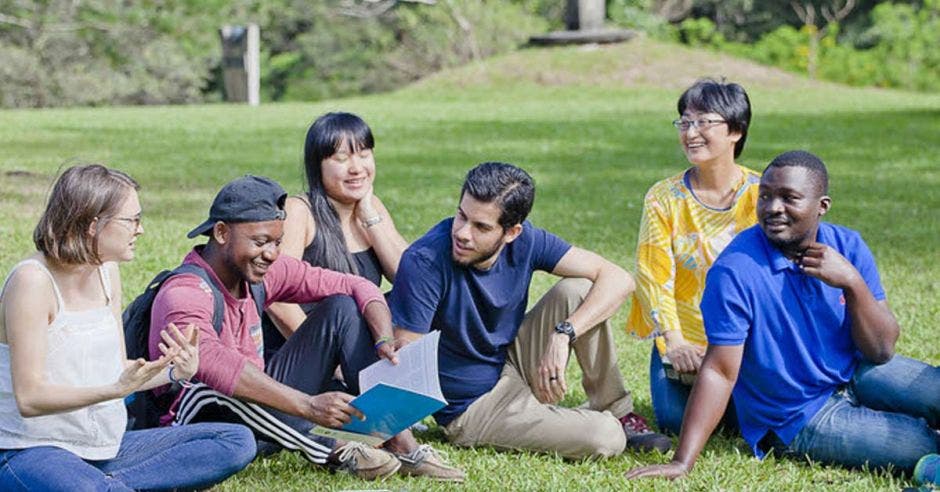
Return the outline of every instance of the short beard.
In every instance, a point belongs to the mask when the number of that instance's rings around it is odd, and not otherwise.
[[[237,277],[237,278],[240,283],[245,282],[251,283],[245,271],[236,263],[231,255],[226,251],[222,251],[222,262],[225,266],[227,271]]]
[[[776,240],[765,234],[769,243],[773,246],[781,251],[786,257],[796,258],[802,255],[806,248],[803,244],[806,242],[806,237],[787,239],[789,240]]]
[[[483,252],[476,258],[466,261],[459,260],[454,256],[452,255],[454,262],[458,265],[465,268],[474,267],[489,260],[500,253],[502,246],[503,246],[501,239],[493,249]]]

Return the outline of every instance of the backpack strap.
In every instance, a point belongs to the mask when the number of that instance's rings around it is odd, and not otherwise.
[[[214,283],[207,271],[199,265],[191,263],[187,263],[179,266],[168,275],[171,276],[186,273],[193,274],[199,277],[204,281],[211,291],[213,296],[213,311],[212,326],[216,333],[221,333],[224,311],[224,300],[223,295]],[[262,285],[262,293],[263,291],[263,283]]]
[[[265,306],[266,298],[266,292],[264,282],[254,283],[250,284],[250,294],[254,300],[259,316],[263,316]]]
[[[216,333],[221,333],[224,311],[224,298],[222,293],[216,286],[206,270],[197,264],[188,263],[180,266],[169,274],[174,275],[184,273],[188,273],[197,275],[207,284],[212,292],[214,300],[212,325]],[[255,303],[259,316],[263,315],[266,298],[266,290],[263,281],[261,282],[249,284],[249,292]]]

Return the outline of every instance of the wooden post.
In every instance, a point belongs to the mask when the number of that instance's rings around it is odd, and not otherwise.
[[[246,102],[254,107],[260,103],[260,33],[257,24],[250,24],[246,26],[224,26],[219,30],[223,48],[223,75],[226,100],[234,102]]]
[[[599,30],[603,28],[606,11],[606,2],[603,0],[568,0],[566,12],[566,26],[568,30],[577,31]]]
[[[575,44],[614,43],[626,41],[634,37],[636,32],[626,29],[606,28],[604,24],[606,13],[606,0],[567,0],[565,16],[566,31],[558,31],[530,37],[529,44],[545,46]]]

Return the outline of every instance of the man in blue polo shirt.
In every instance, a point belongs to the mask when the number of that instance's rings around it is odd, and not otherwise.
[[[535,188],[531,177],[523,170],[505,163],[484,163],[468,172],[455,217],[441,222],[408,248],[400,262],[389,302],[398,339],[414,340],[430,330],[440,330],[439,373],[442,390],[449,404],[434,416],[452,442],[459,446],[489,445],[501,448],[554,452],[569,458],[612,456],[627,448],[667,451],[671,443],[667,437],[652,432],[641,417],[633,413],[632,402],[618,369],[612,332],[608,320],[633,290],[633,278],[618,266],[589,251],[575,247],[525,220],[533,204]],[[583,374],[582,383],[589,400],[586,409],[555,406],[567,392],[565,370],[571,350],[575,353]],[[565,277],[526,313],[530,282],[536,269]]]
[[[852,467],[892,468],[910,472],[920,457],[938,450],[937,426],[940,421],[940,369],[893,353],[900,328],[887,304],[873,256],[857,231],[819,221],[830,207],[827,170],[821,160],[809,152],[795,151],[782,154],[772,161],[761,178],[757,207],[758,225],[740,233],[717,259],[709,272],[701,305],[709,346],[690,399],[676,453],[670,464],[633,469],[627,477],[656,476],[677,477],[688,473],[733,396],[742,435],[758,458],[768,451]]]

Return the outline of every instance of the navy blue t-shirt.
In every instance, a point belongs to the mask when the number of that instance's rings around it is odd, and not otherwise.
[[[851,335],[851,320],[843,291],[804,273],[778,249],[770,244],[760,227],[754,226],[737,235],[720,255],[708,272],[701,306],[708,342],[712,345],[744,345],[743,357],[733,397],[742,435],[758,457],[764,456],[757,443],[769,432],[773,432],[787,445],[821,408],[836,389],[850,380],[857,366],[859,354]],[[873,255],[858,233],[847,228],[820,222],[816,240],[839,252],[856,268],[876,300],[883,300],[885,296]]]
[[[505,362],[508,347],[514,340],[526,311],[530,281],[535,270],[551,271],[571,246],[558,237],[526,222],[519,237],[504,247],[494,265],[487,271],[457,265],[452,259],[451,236],[452,217],[439,223],[407,249],[401,259],[389,301],[394,325],[420,334],[440,329],[439,362],[440,384],[448,405],[434,415],[439,425],[446,425],[465,411],[468,406],[495,386]]]

